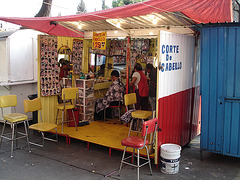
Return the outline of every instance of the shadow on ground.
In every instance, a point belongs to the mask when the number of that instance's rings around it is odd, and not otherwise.
[[[4,140],[0,149],[0,179],[18,180],[39,179],[49,179],[53,180],[66,179],[80,179],[87,180],[114,179],[131,180],[136,179],[136,170],[128,166],[124,166],[120,176],[117,176],[122,154],[122,151],[112,150],[111,158],[108,154],[108,148],[94,144],[90,144],[89,150],[87,150],[87,143],[77,140],[72,139],[70,145],[65,145],[65,137],[60,137],[58,143],[50,142],[46,142],[44,148],[42,148],[31,146],[31,153],[28,152],[25,139],[19,140],[19,148],[14,151],[14,157],[10,159],[10,143]],[[152,160],[153,174],[151,177],[149,174],[149,170],[148,166],[145,166],[140,169],[140,179],[156,180],[163,179],[213,179],[229,179],[234,180],[240,179],[240,159],[207,152],[204,152],[204,160],[200,161],[200,137],[196,137],[189,145],[183,148],[181,153],[179,173],[172,175],[165,174],[160,171],[160,164],[158,170]],[[40,141],[40,135],[37,133],[31,135],[31,139],[35,141]],[[0,125],[1,130],[2,125]]]

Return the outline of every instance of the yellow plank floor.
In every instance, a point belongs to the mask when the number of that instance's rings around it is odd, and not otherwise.
[[[61,135],[66,135],[70,137],[71,138],[77,139],[88,142],[100,145],[107,147],[114,148],[112,149],[124,150],[124,146],[121,145],[121,140],[128,136],[129,127],[126,127],[125,125],[113,120],[114,121],[94,121],[89,124],[90,125],[81,126],[77,127],[78,131],[77,132],[75,127],[68,127],[65,123],[62,134],[62,126],[58,124],[58,134]],[[140,150],[140,154],[146,155],[146,154],[145,150],[142,150],[141,152]],[[129,151],[133,151],[130,148]]]

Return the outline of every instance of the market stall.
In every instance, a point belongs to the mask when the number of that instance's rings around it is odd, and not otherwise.
[[[153,63],[155,59],[158,70],[157,101],[157,113],[159,121],[159,126],[157,138],[157,147],[164,143],[168,142],[183,145],[187,144],[191,139],[199,133],[199,114],[200,100],[198,75],[199,69],[199,59],[197,55],[199,33],[194,26],[198,23],[232,21],[231,8],[231,4],[229,0],[220,1],[216,0],[210,0],[198,1],[186,0],[182,1],[174,0],[170,3],[166,0],[151,0],[126,6],[89,13],[69,16],[41,18],[12,18],[0,17],[1,20],[18,24],[47,33],[52,36],[47,37],[46,44],[51,46],[46,54],[39,52],[39,72],[38,91],[41,96],[45,119],[49,121],[55,121],[58,87],[57,83],[50,83],[50,90],[48,84],[58,77],[56,73],[52,74],[53,68],[56,67],[56,58],[58,49],[62,46],[67,46],[74,52],[73,42],[75,38],[77,42],[82,41],[82,53],[79,50],[72,54],[71,60],[73,67],[70,85],[75,86],[76,80],[91,77],[89,70],[91,66],[91,54],[96,54],[94,61],[95,69],[92,73],[96,73],[100,65],[96,59],[103,55],[107,58],[98,61],[105,62],[105,68],[104,77],[100,79],[102,84],[93,86],[98,90],[102,95],[107,87],[109,75],[114,68],[118,68],[122,65],[126,65],[125,70],[120,68],[126,78],[127,92],[132,90],[129,87],[129,80],[133,64],[137,62],[141,63],[144,69],[147,62]],[[94,38],[94,33],[103,33],[106,32],[105,39],[105,43],[101,42],[93,43]],[[44,68],[40,69],[42,60],[47,56],[48,60],[55,63],[51,67],[43,63]],[[76,134],[76,131],[67,129],[67,137],[80,138],[71,134]],[[159,147],[155,151],[155,161],[157,164]],[[100,132],[98,132],[98,140],[104,138]],[[39,45],[44,44],[44,40],[40,38]],[[115,138],[119,141],[123,138],[119,135]],[[95,44],[100,47],[104,46],[104,49],[99,48],[95,48]],[[107,144],[101,144],[113,148],[114,146]],[[82,54],[81,60],[75,57]],[[41,75],[45,78],[44,80],[40,80]],[[88,142],[98,142],[88,139]],[[94,140],[94,133],[86,137],[93,136]],[[47,76],[47,83],[44,82]],[[85,127],[79,127],[80,130]],[[120,133],[124,136],[126,133]]]

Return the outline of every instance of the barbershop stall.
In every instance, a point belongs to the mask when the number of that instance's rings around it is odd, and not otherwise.
[[[81,38],[57,37],[45,35],[41,35],[38,37],[39,45],[39,65],[40,69],[39,76],[39,91],[43,100],[44,101],[48,99],[54,104],[58,101],[58,95],[61,94],[61,89],[63,88],[78,87],[81,106],[80,118],[79,121],[85,121],[90,122],[94,121],[94,116],[95,100],[104,96],[112,81],[110,75],[113,69],[120,71],[121,79],[126,85],[127,68],[126,63],[127,40],[111,39],[106,39],[106,32],[104,38],[105,38],[106,44],[105,50],[99,49],[92,47],[92,40],[84,40]],[[145,72],[146,63],[154,63],[157,53],[157,38],[153,38],[149,39],[131,39],[130,58],[132,72],[135,63],[141,63]],[[52,113],[43,113],[49,121],[54,121],[56,114]],[[86,52],[88,56],[84,62],[83,57],[83,52]],[[63,64],[67,64],[68,68],[65,73],[62,69],[65,65]],[[53,112],[56,110],[47,108],[49,111]],[[101,74],[99,74],[102,66],[103,70]],[[132,89],[128,91],[133,91]]]
[[[195,24],[202,23],[231,21],[231,4],[226,0],[218,3],[214,0],[214,5],[194,3],[196,1],[184,0],[181,5],[177,0],[170,1],[164,0],[160,1],[152,0],[143,2],[100,11],[69,16],[21,19],[0,17],[1,20],[18,24],[47,33],[38,37],[38,95],[42,100],[44,120],[50,122],[55,122],[57,114],[56,108],[62,88],[77,87],[79,91],[80,102],[79,107],[81,106],[79,123],[88,121],[88,125],[80,125],[76,128],[65,125],[63,133],[58,127],[59,135],[66,136],[69,144],[71,138],[86,141],[89,149],[89,143],[93,143],[108,147],[111,155],[111,149],[123,150],[121,140],[127,136],[129,127],[116,121],[94,120],[95,103],[97,99],[104,96],[111,83],[110,73],[114,70],[119,70],[121,78],[126,84],[126,94],[134,91],[129,85],[134,64],[140,62],[146,75],[146,64],[151,62],[157,69],[157,81],[156,114],[158,119],[157,140],[151,156],[158,163],[160,145],[164,143],[174,143],[183,146],[189,143],[194,137],[200,133],[200,91],[199,44],[200,32]],[[196,9],[204,9],[204,11],[196,11]],[[66,71],[62,70],[67,65]]]

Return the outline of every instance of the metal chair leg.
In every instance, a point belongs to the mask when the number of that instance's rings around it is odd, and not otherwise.
[[[137,149],[137,179],[139,180],[139,176],[140,172],[139,173],[140,166],[140,162],[139,153],[139,149]]]
[[[28,122],[24,121],[25,135],[26,133],[27,143],[29,151],[30,154],[31,152],[30,143],[29,142],[28,131],[27,124],[26,123]]]
[[[126,148],[128,147],[125,147],[124,150],[121,162],[119,170],[118,176],[120,176],[121,168],[122,170],[123,161],[125,157]]]
[[[148,149],[147,146],[145,146],[147,154],[149,166],[151,176],[152,174],[151,161],[149,155]]]
[[[44,142],[45,138],[44,132],[41,132],[42,136],[42,141],[43,139],[42,144],[42,148],[44,146]]]
[[[130,126],[128,136],[129,137],[131,133],[132,129],[133,121],[135,119],[132,119],[130,123]]]
[[[13,123],[12,126],[12,130],[11,143],[11,158],[13,158],[13,153],[14,139],[15,125],[15,123]]]
[[[16,141],[15,146],[17,150],[18,146],[18,136],[17,123],[15,125],[15,132],[14,133],[15,137],[14,137]]]

